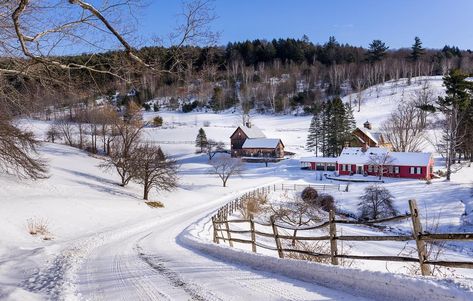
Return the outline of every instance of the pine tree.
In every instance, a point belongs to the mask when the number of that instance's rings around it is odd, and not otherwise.
[[[411,48],[412,50],[410,57],[416,63],[425,52],[424,48],[422,47],[422,43],[419,37],[416,36],[415,39],[414,43]]]
[[[385,43],[380,40],[374,40],[370,43],[367,55],[368,55],[368,60],[373,63],[373,62],[380,61],[383,59],[386,54],[386,52],[389,48],[389,47],[385,45]]]
[[[328,141],[327,141],[330,123],[329,121],[330,117],[329,107],[327,103],[324,103],[321,108],[321,110],[319,114],[319,127],[317,133],[317,148],[322,154],[322,156],[328,156],[327,149],[328,145]]]
[[[198,132],[198,134],[196,138],[195,145],[200,148],[200,152],[203,152],[205,147],[207,146],[208,142],[205,131],[201,128],[200,128]]]
[[[352,139],[353,135],[353,131],[354,131],[356,127],[356,123],[353,112],[353,108],[349,103],[345,104],[345,116],[344,123],[345,121],[344,128],[344,145],[348,143]]]
[[[446,87],[446,96],[442,97],[438,97],[438,99],[434,105],[425,105],[420,108],[433,112],[440,111],[445,117],[445,123],[443,139],[443,144],[445,145],[446,161],[446,179],[450,181],[452,170],[452,166],[455,162],[456,156],[461,147],[464,143],[463,129],[468,126],[468,114],[473,102],[473,83],[465,80],[469,76],[458,69],[452,69],[447,75],[443,77],[444,86]]]
[[[328,107],[327,114],[329,117],[329,130],[327,133],[327,145],[328,143],[327,152],[328,156],[334,157],[339,155],[345,143],[346,123],[346,116],[345,107],[341,99],[337,97],[330,101]]]
[[[313,114],[309,128],[309,133],[307,138],[307,142],[306,146],[307,150],[314,151],[316,155],[317,156],[318,156],[319,144],[320,132],[321,128],[321,124],[320,120],[321,114],[320,112]]]

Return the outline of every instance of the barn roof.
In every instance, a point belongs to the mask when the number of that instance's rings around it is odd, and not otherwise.
[[[359,130],[361,131],[375,143],[378,144],[380,143],[381,133],[377,132],[374,132],[366,128],[362,127],[358,127]]]
[[[280,142],[282,143],[280,139],[266,138],[257,138],[255,139],[246,139],[242,147],[243,148],[262,148],[273,149],[277,147]]]
[[[240,129],[245,133],[247,137],[251,139],[258,138],[264,138],[266,137],[263,132],[259,128],[254,126],[250,127],[243,126],[239,126]],[[232,133],[231,137],[233,136],[238,129],[238,128]]]

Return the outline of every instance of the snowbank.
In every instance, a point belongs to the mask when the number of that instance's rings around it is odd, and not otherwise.
[[[242,264],[258,270],[263,270],[300,280],[305,281],[348,292],[380,300],[472,300],[473,292],[465,291],[448,282],[433,279],[370,271],[321,264],[290,259],[281,259],[260,254],[251,253],[224,245],[216,245],[208,240],[211,225],[209,222],[210,216],[207,216],[189,227],[178,236],[178,242],[223,260],[238,264]]]

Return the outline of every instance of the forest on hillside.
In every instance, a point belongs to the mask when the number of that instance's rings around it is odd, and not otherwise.
[[[367,49],[338,42],[335,37],[331,37],[324,44],[315,44],[305,36],[300,39],[255,40],[231,43],[225,46],[167,48],[161,47],[143,47],[135,52],[147,65],[153,65],[164,72],[156,72],[129,61],[124,51],[68,56],[54,58],[66,64],[89,65],[104,73],[81,69],[69,70],[68,77],[77,79],[72,82],[66,78],[54,91],[42,89],[42,84],[30,79],[24,81],[15,76],[4,80],[20,93],[28,92],[35,104],[29,108],[60,107],[90,101],[100,97],[110,97],[120,91],[120,103],[126,103],[130,98],[143,105],[150,99],[167,98],[170,109],[180,109],[186,112],[195,109],[202,108],[218,111],[237,106],[246,111],[254,108],[260,112],[285,113],[298,109],[306,113],[316,113],[327,99],[361,91],[371,86],[387,81],[420,76],[443,75],[452,69],[459,69],[468,74],[473,74],[473,55],[470,50],[462,50],[454,46],[446,46],[442,49],[425,49],[417,36],[410,47],[392,50],[382,40],[374,40]],[[110,66],[120,66],[119,75],[108,73]],[[11,64],[10,60],[4,58],[0,64],[6,65]]]

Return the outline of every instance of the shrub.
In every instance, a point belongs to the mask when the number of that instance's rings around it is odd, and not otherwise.
[[[193,111],[196,107],[197,109],[198,103],[199,102],[195,101],[191,102],[193,103],[187,103],[182,105],[182,112],[187,113]]]
[[[389,191],[389,190],[379,185],[375,184],[376,185],[371,185],[365,188],[364,194],[360,198],[361,202],[357,205],[360,212],[360,219],[374,219],[390,217],[396,215],[397,213],[392,203],[394,197]]]
[[[318,197],[318,193],[317,190],[311,187],[305,187],[301,194],[301,197],[303,201],[308,203],[312,203],[316,201]]]
[[[328,194],[321,194],[317,199],[317,203],[320,208],[325,211],[328,212],[332,210],[334,211],[336,210],[335,205],[335,201],[333,196]]]
[[[47,219],[37,218],[33,218],[27,219],[27,229],[29,234],[34,236],[38,235],[42,235],[43,240],[51,240],[52,236],[49,230],[48,223]]]
[[[144,203],[150,207],[153,208],[164,208],[164,204],[162,202],[158,201],[149,201]]]
[[[254,194],[250,194],[243,196],[242,205],[243,205],[241,209],[240,208],[240,212],[245,219],[249,219],[250,215],[256,215],[264,210],[265,205],[269,204],[268,203],[268,194],[266,193],[258,193]]]
[[[153,118],[153,126],[157,127],[161,127],[163,124],[163,118],[161,116],[157,116]]]
[[[151,109],[151,108],[150,104],[146,103],[145,104],[144,102],[143,107],[145,110],[146,111],[150,111]]]

